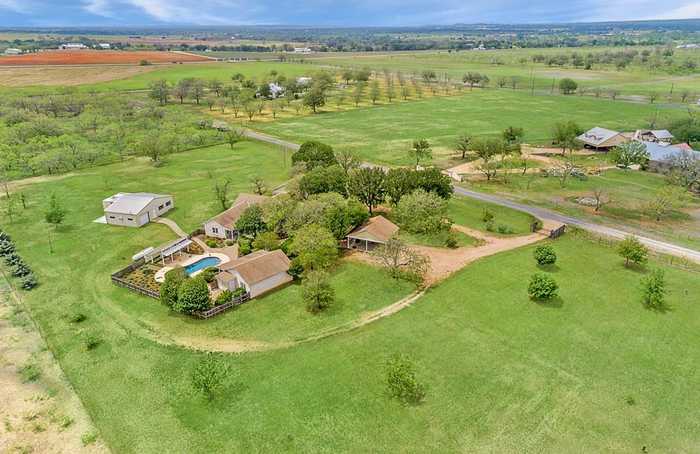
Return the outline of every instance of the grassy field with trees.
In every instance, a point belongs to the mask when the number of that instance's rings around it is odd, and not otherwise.
[[[191,152],[174,156],[161,168],[120,164],[100,168],[105,174],[90,174],[34,185],[27,194],[31,203],[22,217],[1,226],[15,238],[21,253],[39,275],[41,286],[23,297],[108,446],[120,452],[156,452],[186,450],[190,452],[283,450],[289,452],[367,450],[530,450],[638,450],[644,445],[664,451],[684,451],[698,444],[695,392],[699,378],[690,371],[699,359],[693,346],[699,313],[689,298],[700,290],[697,274],[663,266],[653,259],[643,268],[627,268],[615,250],[572,234],[552,244],[558,257],[556,265],[543,270],[534,262],[532,247],[512,251],[477,262],[431,291],[409,309],[360,330],[288,349],[240,355],[214,355],[162,345],[170,336],[141,322],[134,307],[157,303],[110,285],[107,274],[125,263],[134,250],[173,237],[164,226],[153,225],[140,229],[121,229],[90,223],[100,212],[99,199],[113,191],[145,189],[170,190],[180,203],[171,216],[189,229],[215,209],[215,203],[198,211],[194,205],[210,198],[203,175],[213,162],[227,162],[242,172],[264,165],[277,151],[247,144],[232,152],[221,146],[204,155]],[[386,391],[386,363],[397,354],[408,355],[425,394],[420,404],[403,404]],[[667,289],[665,313],[644,308],[639,281],[655,268],[664,268]],[[55,193],[68,209],[64,224],[52,233],[55,253],[48,253],[47,226],[35,221],[43,212],[47,193]],[[535,271],[549,274],[559,283],[558,298],[545,304],[527,300],[527,281]],[[222,381],[202,384],[201,376],[212,366]],[[232,319],[247,317],[244,311],[233,311]]]
[[[419,78],[425,69],[433,71],[442,79],[446,77],[454,81],[460,80],[466,72],[478,72],[489,77],[491,86],[504,86],[522,90],[557,91],[557,83],[563,78],[570,78],[576,81],[585,93],[592,96],[610,97],[614,93],[618,95],[641,95],[646,97],[654,93],[667,100],[669,96],[676,102],[694,102],[691,98],[697,98],[700,93],[700,77],[696,72],[700,58],[694,50],[674,49],[666,47],[584,47],[572,49],[552,48],[508,49],[494,49],[483,51],[422,51],[414,52],[335,54],[331,56],[318,55],[307,59],[313,63],[343,67],[357,67],[368,66],[378,71],[386,68]]]
[[[679,117],[688,114],[681,110],[656,106],[570,96],[532,96],[525,92],[502,90],[475,90],[462,95],[414,101],[331,114],[312,115],[266,123],[252,124],[252,128],[294,141],[325,140],[337,148],[352,149],[365,160],[376,163],[395,165],[409,165],[416,162],[409,155],[412,141],[421,137],[428,139],[432,147],[433,159],[427,162],[442,166],[450,163],[450,159],[458,155],[454,145],[459,135],[468,134],[472,136],[498,136],[508,125],[524,128],[524,142],[536,144],[551,144],[553,124],[565,118],[576,121],[584,128],[597,125],[627,130],[646,126],[651,118],[660,123],[662,119]]]

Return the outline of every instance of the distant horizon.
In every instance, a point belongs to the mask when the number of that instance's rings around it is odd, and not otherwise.
[[[524,25],[575,24],[664,20],[683,20],[700,17],[700,2],[693,0],[667,0],[660,11],[658,2],[650,0],[575,0],[565,3],[552,0],[497,0],[481,5],[466,4],[461,0],[443,0],[436,5],[412,0],[360,0],[350,3],[333,0],[200,0],[196,2],[189,0],[80,0],[67,2],[55,0],[0,0],[0,28],[143,27],[195,27],[240,26],[322,28],[421,27],[472,25]]]
[[[431,23],[408,25],[351,25],[343,26],[316,24],[257,23],[253,24],[197,24],[175,23],[93,25],[77,24],[32,26],[34,25],[0,25],[0,31],[9,30],[55,30],[80,28],[85,29],[165,29],[200,30],[206,28],[218,29],[235,28],[264,28],[317,29],[411,29],[450,28],[484,26],[546,26],[569,25],[591,25],[648,23],[657,22],[681,22],[700,21],[700,16],[691,18],[677,19],[638,19],[616,20],[569,21],[547,22],[460,22],[440,24],[436,23]]]

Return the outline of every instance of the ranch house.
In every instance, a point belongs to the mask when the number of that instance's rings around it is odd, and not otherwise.
[[[242,193],[237,198],[229,209],[221,213],[215,217],[205,222],[203,226],[206,236],[214,238],[233,240],[237,240],[238,234],[235,228],[236,223],[245,210],[251,206],[266,203],[270,197],[253,194]]]
[[[105,220],[106,224],[133,227],[140,227],[163,215],[174,207],[173,197],[170,195],[147,193],[118,193],[103,200],[103,207],[105,215]]]
[[[234,291],[239,288],[244,288],[251,299],[286,284],[294,279],[288,273],[291,261],[281,250],[269,251],[260,250],[219,266],[220,272],[216,277],[217,286],[221,289]]]

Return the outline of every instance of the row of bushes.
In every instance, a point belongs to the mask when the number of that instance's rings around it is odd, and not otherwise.
[[[36,277],[31,269],[18,254],[14,243],[9,235],[0,229],[0,254],[4,259],[5,263],[10,269],[11,274],[15,277],[19,278],[21,283],[21,287],[26,290],[30,290],[37,286],[38,284]]]

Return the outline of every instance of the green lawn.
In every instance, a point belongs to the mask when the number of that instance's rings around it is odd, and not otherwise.
[[[220,339],[248,340],[265,342],[288,341],[316,335],[325,329],[336,327],[359,318],[363,313],[387,306],[408,295],[415,288],[407,282],[394,280],[379,268],[356,262],[343,261],[332,272],[330,282],[336,293],[336,300],[331,308],[315,316],[306,311],[301,295],[301,285],[294,283],[211,319],[202,321],[170,312],[155,300],[133,302],[127,308],[131,316],[147,324],[155,330],[166,335],[191,337],[209,341]]]
[[[590,176],[585,180],[569,178],[564,189],[560,186],[560,179],[514,175],[509,176],[509,183],[505,184],[500,180],[495,182],[475,181],[464,183],[467,187],[484,192],[498,193],[522,202],[554,209],[570,215],[586,218],[599,222],[618,225],[666,240],[698,249],[700,244],[700,199],[689,194],[677,209],[670,212],[662,222],[657,222],[645,213],[646,207],[667,183],[663,175],[647,172],[616,170],[607,170],[600,176]],[[592,209],[576,203],[575,199],[581,197],[593,197],[595,189],[603,190],[603,199],[607,202],[596,214]]]
[[[34,206],[21,221],[4,226],[20,244],[20,252],[37,271],[43,285],[24,297],[50,346],[111,449],[116,452],[423,452],[427,451],[514,452],[636,452],[644,445],[657,452],[691,451],[700,441],[698,352],[700,309],[691,299],[700,292],[699,275],[667,268],[670,312],[656,313],[643,308],[639,300],[640,272],[624,268],[613,250],[569,235],[554,243],[559,259],[553,275],[561,286],[561,299],[548,306],[529,302],[526,293],[527,278],[537,270],[530,246],[476,262],[431,291],[410,308],[360,330],[288,349],[252,354],[222,356],[232,370],[215,402],[208,403],[192,391],[189,374],[202,353],[158,344],[151,338],[168,339],[137,318],[132,306],[155,304],[111,285],[107,276],[137,247],[170,236],[158,225],[135,230],[89,224],[90,209],[74,205],[70,224],[54,236],[56,253],[47,253],[44,227],[34,221],[40,209]],[[392,353],[404,352],[417,359],[419,378],[429,386],[425,404],[406,408],[384,394],[383,364]],[[80,342],[82,332],[94,332],[104,341],[96,349],[85,353]],[[64,315],[78,305],[89,317],[79,325],[69,323]],[[57,190],[72,179],[35,186],[41,192]]]
[[[519,235],[526,234],[531,231],[531,225],[535,219],[532,216],[526,213],[508,208],[479,201],[474,199],[463,197],[454,197],[449,201],[448,210],[449,215],[455,224],[487,232],[486,225],[483,219],[486,210],[490,211],[494,216],[493,222],[495,226],[502,225],[508,226],[512,230],[512,234]],[[498,235],[497,231],[488,233]]]
[[[473,136],[496,135],[509,126],[524,127],[526,143],[545,144],[550,141],[551,129],[556,122],[569,119],[577,121],[582,127],[587,128],[597,125],[615,129],[631,130],[646,125],[646,119],[660,107],[573,96],[532,96],[524,92],[504,90],[474,90],[463,95],[397,103],[336,113],[324,113],[270,122],[251,123],[251,127],[292,141],[317,140],[328,142],[336,147],[355,150],[363,159],[377,163],[393,165],[409,165],[413,162],[408,153],[412,140],[421,137],[427,138],[432,144],[434,165],[448,165],[455,156],[454,143],[459,135],[467,133]],[[660,108],[660,118],[668,118],[687,114],[682,110]]]

